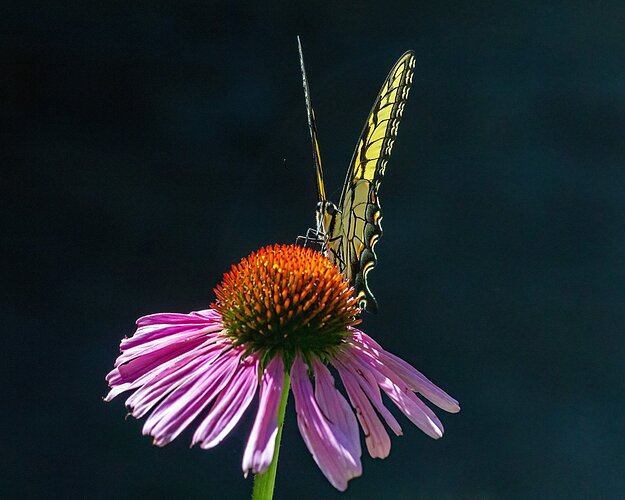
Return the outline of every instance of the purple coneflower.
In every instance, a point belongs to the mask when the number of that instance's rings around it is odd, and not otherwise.
[[[144,316],[137,321],[138,329],[132,337],[123,339],[114,368],[106,377],[111,389],[105,400],[109,401],[122,392],[136,390],[125,402],[131,415],[140,418],[151,412],[143,428],[143,434],[153,436],[155,445],[162,446],[173,440],[192,423],[196,422],[192,442],[206,449],[218,445],[236,425],[260,388],[258,411],[243,456],[242,471],[263,474],[272,463],[291,380],[300,433],[319,468],[335,488],[345,491],[349,480],[362,474],[359,422],[365,436],[366,446],[371,457],[384,458],[390,453],[390,438],[381,420],[398,436],[402,433],[399,423],[384,405],[382,391],[419,428],[435,440],[443,435],[443,425],[418,394],[447,412],[459,412],[459,403],[405,361],[390,353],[357,328],[359,311],[349,285],[333,264],[319,252],[293,245],[275,246],[260,249],[231,268],[215,291],[217,299],[210,309],[185,314],[163,313]],[[337,389],[328,365],[333,366],[341,379],[350,403]]]

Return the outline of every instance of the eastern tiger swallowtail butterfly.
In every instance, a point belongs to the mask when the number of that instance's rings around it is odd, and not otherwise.
[[[310,230],[305,240],[310,242],[310,234],[314,241],[320,242],[322,251],[341,271],[354,287],[359,307],[369,312],[377,313],[377,303],[368,286],[367,276],[377,263],[374,247],[382,234],[381,222],[382,218],[378,196],[378,192],[394,142],[412,81],[415,64],[415,57],[412,51],[405,52],[394,65],[382,86],[365,123],[349,166],[338,205],[326,199],[321,157],[314,114],[312,107],[309,87],[304,65],[301,43],[298,36],[299,54],[317,183],[318,199],[316,214],[316,229]]]

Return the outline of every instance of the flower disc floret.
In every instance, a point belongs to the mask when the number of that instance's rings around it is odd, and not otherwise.
[[[269,357],[279,354],[288,359],[299,353],[308,359],[311,355],[324,357],[332,353],[348,336],[348,327],[359,324],[357,301],[352,295],[353,289],[334,265],[318,251],[294,245],[276,245],[262,248],[243,259],[224,275],[223,282],[215,288],[217,300],[212,307],[222,315],[225,329],[236,345],[244,345],[249,352],[258,351]]]

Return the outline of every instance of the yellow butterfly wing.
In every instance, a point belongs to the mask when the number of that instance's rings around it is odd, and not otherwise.
[[[334,224],[328,238],[326,250],[353,285],[361,308],[370,312],[377,312],[377,303],[368,286],[367,275],[375,267],[377,260],[374,248],[382,233],[381,221],[382,217],[378,196],[378,192],[397,133],[412,81],[416,61],[413,51],[408,51],[396,62],[386,79],[372,108],[359,139],[348,170],[338,208],[340,221]]]

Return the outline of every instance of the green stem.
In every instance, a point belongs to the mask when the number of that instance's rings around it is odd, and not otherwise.
[[[271,464],[265,473],[254,475],[254,484],[252,500],[272,500],[276,475],[280,444],[282,435],[285,413],[290,387],[290,377],[288,373],[285,373],[281,399],[278,414],[278,431],[276,439],[274,454]]]

